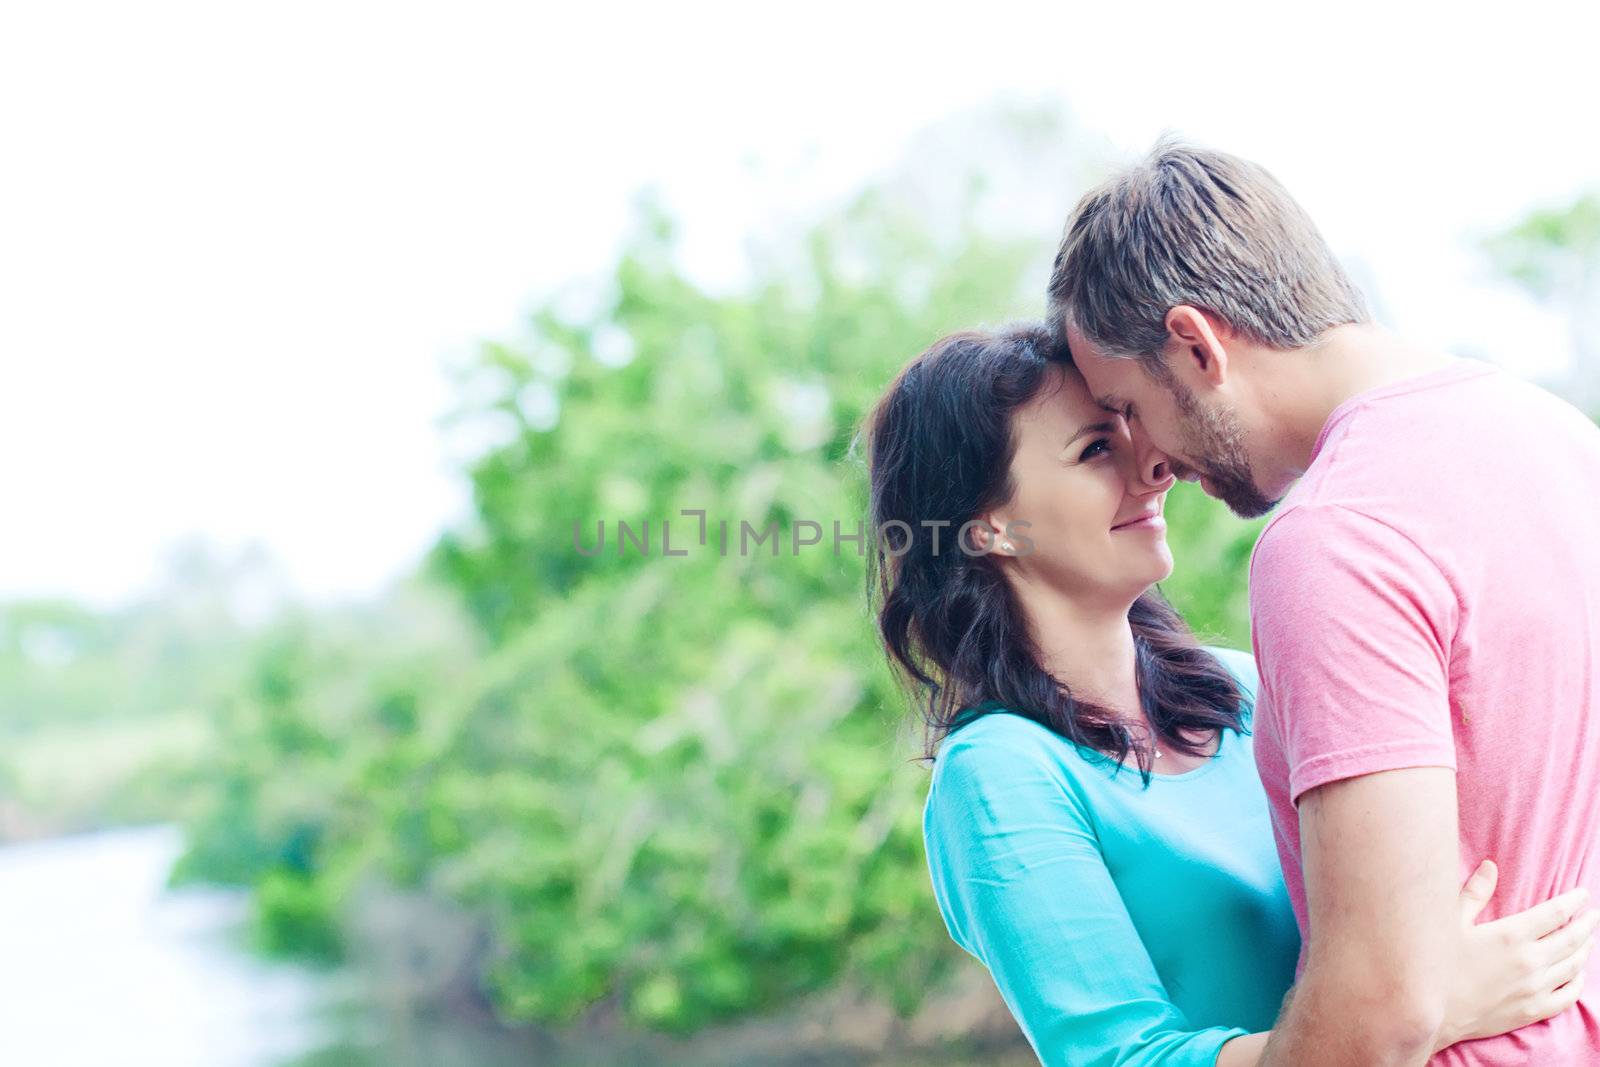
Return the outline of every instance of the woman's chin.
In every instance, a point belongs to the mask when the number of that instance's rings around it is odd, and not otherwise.
[[[1148,568],[1149,577],[1147,585],[1152,585],[1165,580],[1170,577],[1174,569],[1174,560],[1170,550],[1163,539],[1156,551],[1152,552]]]
[[[1163,559],[1153,559],[1146,561],[1144,565],[1126,570],[1127,580],[1106,584],[1108,593],[1114,583],[1119,597],[1125,597],[1130,604],[1159,583],[1167,579],[1173,571],[1171,558],[1169,554]]]

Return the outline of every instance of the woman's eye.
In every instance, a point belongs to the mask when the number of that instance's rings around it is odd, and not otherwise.
[[[1080,455],[1080,461],[1086,461],[1092,459],[1101,454],[1110,453],[1110,444],[1108,439],[1101,438],[1092,442]]]

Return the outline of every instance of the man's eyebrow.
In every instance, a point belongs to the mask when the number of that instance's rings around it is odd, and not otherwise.
[[[1105,422],[1083,426],[1066,442],[1066,446],[1070,446],[1074,442],[1087,435],[1094,433],[1115,433],[1117,428],[1114,423]]]
[[[1133,411],[1133,404],[1114,394],[1107,394],[1098,399],[1099,406],[1106,410],[1125,417]]]

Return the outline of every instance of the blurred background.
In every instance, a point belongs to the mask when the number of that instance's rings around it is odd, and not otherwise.
[[[864,510],[855,426],[895,369],[947,330],[1036,314],[1064,215],[1086,186],[1169,131],[1264,162],[1304,202],[1392,328],[1500,364],[1600,413],[1600,198],[1594,7],[1529,1],[1491,24],[1444,5],[983,5],[107,4],[8,5],[0,20],[0,467],[0,1046],[7,1064],[298,1067],[461,1064],[1024,1064],[1033,1062],[981,971],[951,945],[933,905],[921,848],[919,739],[876,651],[854,544],[834,552],[830,522],[852,533]],[[1165,591],[1206,637],[1247,648],[1243,572],[1255,531],[1181,485],[1168,508],[1178,569]],[[779,525],[783,552],[720,555],[682,519],[664,556],[661,525],[686,508],[730,524]],[[619,544],[619,523],[650,524],[650,551]],[[789,551],[800,522],[821,524],[823,545]]]

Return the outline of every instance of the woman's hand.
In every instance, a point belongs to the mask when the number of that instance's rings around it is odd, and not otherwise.
[[[1463,928],[1462,955],[1436,1051],[1461,1041],[1498,1035],[1556,1015],[1576,1002],[1584,984],[1585,970],[1600,913],[1592,909],[1579,914],[1588,898],[1587,889],[1577,889],[1516,914],[1477,925],[1476,919],[1494,893],[1498,875],[1496,865],[1485,859],[1465,884],[1459,897]]]

